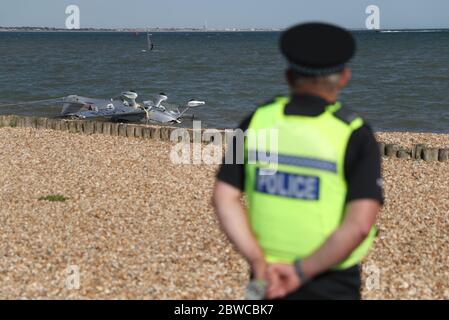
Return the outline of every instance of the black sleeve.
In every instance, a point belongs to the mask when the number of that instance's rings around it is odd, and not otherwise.
[[[217,175],[217,179],[221,181],[229,184],[242,191],[244,190],[244,164],[236,164],[236,157],[235,159],[237,145],[236,144],[236,140],[234,137],[232,144],[232,146],[228,146],[228,152],[230,152],[229,148],[233,148],[233,154],[234,156],[232,164],[225,164],[224,160],[218,171]],[[244,119],[242,123],[237,127],[243,131],[247,130],[253,114]]]
[[[353,200],[360,199],[374,199],[379,201],[383,205],[383,196],[381,174],[381,161],[379,148],[377,142],[371,129],[368,125],[365,125],[354,131],[349,141],[347,151],[345,157],[345,175],[348,186],[348,191],[346,201],[347,203]]]

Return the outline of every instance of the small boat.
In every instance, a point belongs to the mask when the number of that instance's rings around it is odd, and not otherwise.
[[[186,116],[186,112],[191,108],[205,105],[205,102],[193,99],[187,102],[183,107],[171,109],[163,105],[168,98],[167,94],[161,93],[156,97],[155,101],[151,100],[143,101],[142,104],[136,102],[138,95],[135,91],[127,91],[120,94],[120,96],[109,100],[84,97],[76,95],[69,95],[63,99],[63,107],[60,116],[73,119],[90,119],[101,118],[113,121],[148,121],[160,123],[181,123],[181,120]]]

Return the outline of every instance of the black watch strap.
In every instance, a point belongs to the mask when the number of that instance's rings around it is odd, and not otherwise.
[[[300,279],[303,284],[307,282],[308,282],[309,278],[305,276],[305,275],[302,269],[301,263],[301,259],[296,259],[294,263],[294,266],[296,273]]]

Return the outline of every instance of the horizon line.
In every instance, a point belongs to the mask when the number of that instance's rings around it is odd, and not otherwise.
[[[279,31],[287,29],[289,27],[229,27],[215,28],[193,27],[85,27],[77,29],[69,29],[62,27],[27,26],[0,26],[0,30],[9,29],[34,29],[32,30],[42,29],[50,31],[66,31],[70,32],[83,31],[93,31],[97,30],[102,31],[131,31],[131,32],[151,30],[168,30],[172,31],[181,30],[201,31],[205,32],[210,31],[240,31],[238,30],[247,31]],[[346,28],[347,30],[354,31],[391,31],[424,30],[449,30],[449,27],[429,27],[427,28],[383,28],[377,29],[355,28]]]

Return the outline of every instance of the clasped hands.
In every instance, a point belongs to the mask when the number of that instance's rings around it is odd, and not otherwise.
[[[297,274],[293,264],[276,263],[272,264],[268,264],[264,261],[256,263],[252,266],[255,279],[259,280],[263,280],[267,282],[266,295],[266,299],[280,299],[300,288],[302,284],[301,280]]]

